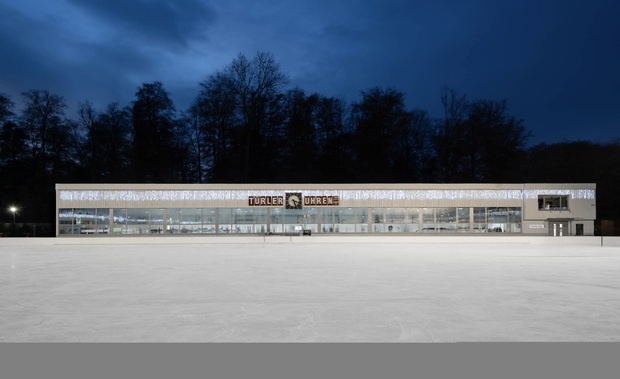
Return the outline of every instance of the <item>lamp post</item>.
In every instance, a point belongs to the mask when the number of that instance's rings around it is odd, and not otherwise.
[[[14,206],[10,206],[9,210],[13,215],[13,224],[15,224],[15,218],[18,208]]]

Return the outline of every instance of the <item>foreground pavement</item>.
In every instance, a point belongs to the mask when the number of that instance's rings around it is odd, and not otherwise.
[[[506,243],[379,243],[375,240],[343,243],[316,242],[310,243],[176,244],[170,238],[164,244],[152,243],[84,244],[0,245],[0,342],[433,342],[490,341],[620,341],[620,247],[594,245]]]

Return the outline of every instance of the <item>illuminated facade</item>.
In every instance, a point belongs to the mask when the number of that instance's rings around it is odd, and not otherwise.
[[[238,234],[296,233],[315,234],[410,234],[439,233],[449,234],[504,233],[534,235],[593,235],[596,215],[596,184],[561,184],[548,184],[56,184],[56,236],[87,235]]]

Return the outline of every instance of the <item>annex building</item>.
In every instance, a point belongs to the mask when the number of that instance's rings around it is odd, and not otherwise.
[[[596,216],[596,184],[548,183],[544,184],[56,184],[56,236],[128,235],[174,235],[298,233],[303,234],[419,234],[428,233],[457,234],[500,233],[561,236],[593,235]]]

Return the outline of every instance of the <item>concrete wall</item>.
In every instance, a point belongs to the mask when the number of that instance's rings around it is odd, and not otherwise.
[[[522,227],[522,231],[524,235],[535,236],[548,236],[549,232],[550,222],[543,220],[527,220],[523,222]],[[571,229],[569,235],[575,236],[577,232],[577,224],[583,224],[584,228],[584,236],[594,236],[595,231],[594,224],[594,220],[585,220],[577,219],[570,222],[570,227]]]
[[[0,238],[0,252],[6,248],[14,246],[43,246],[72,245],[158,245],[206,244],[275,244],[282,243],[305,244],[357,244],[364,243],[389,244],[393,243],[416,244],[487,244],[560,245],[575,245],[620,247],[620,237],[581,236],[567,237],[525,236],[369,236],[362,235],[347,236],[261,236],[190,236],[186,237],[174,236],[154,236],[150,237],[124,236],[120,237],[108,236],[84,238],[74,237],[40,238]]]
[[[374,184],[370,183],[358,184],[127,184],[60,184],[56,185],[56,203],[58,208],[175,208],[248,207],[248,196],[281,196],[286,191],[300,191],[306,195],[339,195],[341,207],[474,207],[478,206],[519,207],[524,205],[520,193],[525,190],[552,194],[569,193],[575,190],[595,190],[597,185],[590,183],[516,184],[485,183],[481,184],[431,184],[409,183]],[[594,210],[589,208],[592,201],[587,201],[587,204],[571,204],[572,218],[581,217],[588,219],[595,219]],[[547,211],[539,215],[535,212],[530,215],[525,215],[525,219],[545,219],[551,217]],[[528,199],[528,206],[537,211],[537,199]],[[416,196],[400,196],[405,193],[417,193]],[[479,194],[489,192],[481,198]]]

